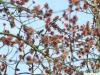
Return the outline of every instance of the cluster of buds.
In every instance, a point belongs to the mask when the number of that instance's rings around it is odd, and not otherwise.
[[[24,5],[27,1],[28,3],[28,0],[11,0],[11,3],[15,3],[20,5]]]

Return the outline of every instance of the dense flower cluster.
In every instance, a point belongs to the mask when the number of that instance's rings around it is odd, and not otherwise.
[[[11,0],[7,2],[3,1],[0,2],[1,9],[0,7],[0,20],[4,20],[0,22],[1,23],[0,27],[3,30],[0,30],[0,73],[3,75],[9,75],[9,69],[15,75],[27,74],[32,75],[37,73],[37,71],[44,75],[83,75],[84,72],[99,72],[100,70],[100,0],[68,0],[68,8],[64,10],[61,11],[61,15],[54,15],[55,11],[51,9],[48,3],[45,3],[45,4],[41,6],[40,4],[35,4],[35,0],[31,2],[33,4],[28,7],[27,6],[28,2],[32,0]],[[77,22],[81,19],[78,17],[78,13],[81,13],[79,12],[92,15],[93,18],[92,21],[88,21],[82,25],[78,25]],[[24,69],[23,71],[21,67],[25,67]],[[40,29],[34,27],[39,27],[40,25]],[[42,23],[44,25],[41,27]]]

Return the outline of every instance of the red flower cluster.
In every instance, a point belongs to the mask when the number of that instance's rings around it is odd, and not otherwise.
[[[11,0],[11,3],[15,3],[20,5],[24,5],[27,1],[28,3],[28,0]]]

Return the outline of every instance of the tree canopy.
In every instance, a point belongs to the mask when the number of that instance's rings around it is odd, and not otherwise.
[[[82,75],[87,72],[90,73],[100,72],[100,0],[67,0],[68,2],[68,6],[66,9],[62,9],[62,10],[58,12],[62,12],[61,15],[54,15],[54,11],[49,5],[47,1],[44,5],[42,5],[36,4],[37,0],[0,0],[0,71],[1,75],[22,75],[20,74],[27,75],[25,74],[33,75],[37,74],[44,75]],[[81,21],[78,16],[79,14],[77,13],[81,13],[85,14],[90,15],[92,16],[91,21],[88,21],[82,25],[78,25],[76,21]],[[32,26],[32,24],[36,25],[38,28]],[[89,16],[85,17],[83,18],[87,18]],[[37,26],[38,23],[40,26]],[[35,22],[38,21],[37,24]]]

